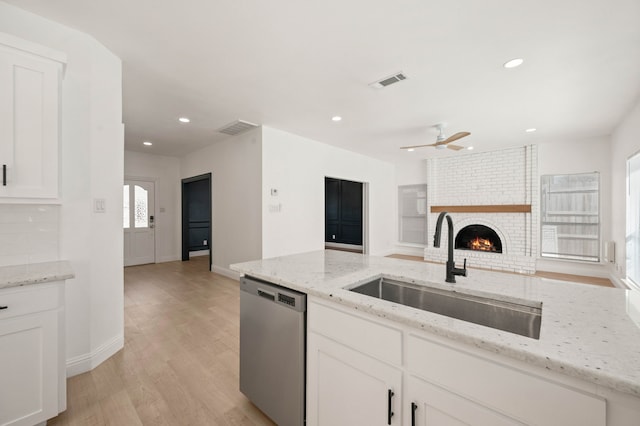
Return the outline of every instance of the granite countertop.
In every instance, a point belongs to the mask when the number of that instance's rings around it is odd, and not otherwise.
[[[15,265],[0,267],[0,289],[26,285],[36,284],[69,279],[75,276],[70,264],[68,261],[54,261],[20,265]]]
[[[230,265],[232,270],[328,300],[483,349],[640,397],[640,296],[634,291],[565,282],[530,276],[471,269],[468,277],[456,277],[456,285],[444,282],[445,266],[390,258],[369,256],[329,250],[312,252]],[[349,291],[343,288],[363,283],[381,276],[467,293],[507,300],[514,298],[542,303],[542,320],[539,340],[526,337],[408,307]]]

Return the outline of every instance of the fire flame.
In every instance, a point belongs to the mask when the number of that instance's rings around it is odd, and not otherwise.
[[[496,251],[496,249],[490,240],[477,237],[476,238],[470,241],[469,242],[469,247],[471,250],[488,251]]]

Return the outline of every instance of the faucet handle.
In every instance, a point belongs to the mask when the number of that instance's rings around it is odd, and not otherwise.
[[[455,268],[454,266],[454,271],[455,275],[458,275],[466,277],[467,275],[467,271],[466,266],[467,260],[466,258],[464,259],[463,268]]]

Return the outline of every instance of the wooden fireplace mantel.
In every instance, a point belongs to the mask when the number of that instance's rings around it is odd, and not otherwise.
[[[531,213],[531,204],[513,204],[511,205],[469,205],[447,206],[431,206],[431,212],[434,213],[446,212],[453,213]]]

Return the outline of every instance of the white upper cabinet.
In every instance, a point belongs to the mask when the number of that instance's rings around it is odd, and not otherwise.
[[[59,197],[58,168],[60,125],[60,101],[61,83],[66,56],[62,53],[0,32],[0,168],[0,202],[57,202]]]

